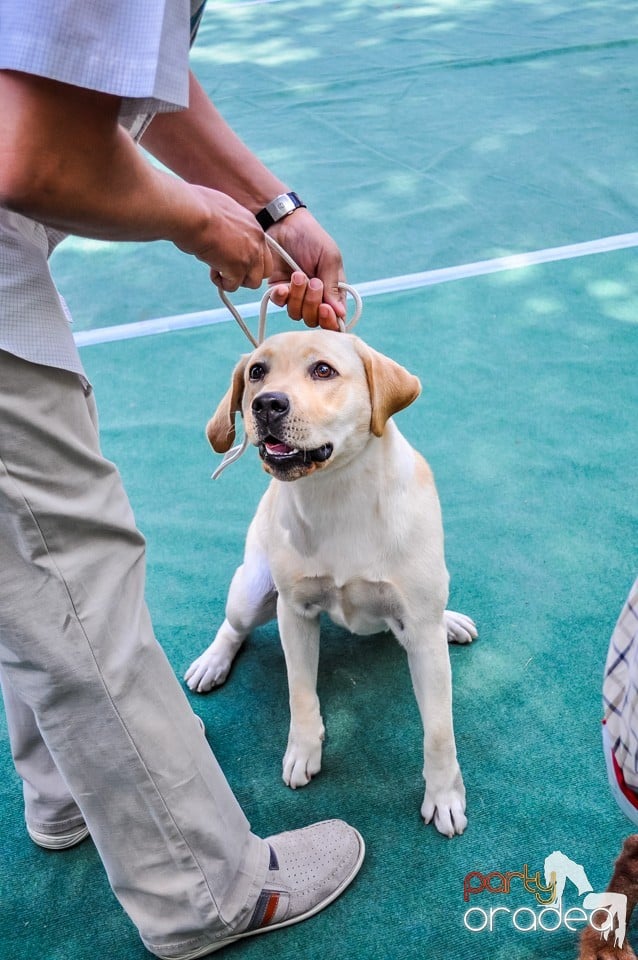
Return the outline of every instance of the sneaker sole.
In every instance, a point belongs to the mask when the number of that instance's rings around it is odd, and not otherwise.
[[[57,836],[38,832],[27,826],[27,831],[32,841],[41,848],[51,850],[64,850],[76,846],[89,836],[89,831],[87,827],[80,828],[72,833]]]

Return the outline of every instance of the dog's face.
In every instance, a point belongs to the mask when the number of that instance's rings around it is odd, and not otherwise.
[[[279,480],[295,480],[335,464],[347,462],[363,449],[372,435],[381,436],[388,418],[415,400],[420,391],[420,381],[400,366],[351,335],[322,330],[289,332],[272,336],[250,354],[243,357],[234,370],[231,386],[206,428],[208,439],[216,452],[227,452],[235,438],[234,416],[238,411],[242,413],[248,440],[257,446],[266,471]]]

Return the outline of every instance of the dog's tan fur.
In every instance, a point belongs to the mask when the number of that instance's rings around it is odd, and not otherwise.
[[[453,730],[448,639],[467,643],[477,635],[471,619],[445,610],[448,593],[440,507],[430,467],[401,434],[391,417],[416,399],[421,389],[418,379],[355,336],[321,330],[274,335],[240,361],[233,374],[231,386],[208,425],[207,435],[216,452],[227,452],[235,437],[235,414],[242,411],[247,438],[257,446],[273,434],[257,413],[273,397],[284,398],[285,413],[278,417],[276,438],[284,450],[320,451],[319,457],[265,457],[264,466],[274,477],[262,499],[248,531],[244,561],[235,574],[229,592],[225,620],[211,646],[190,667],[185,676],[190,689],[204,692],[224,682],[241,643],[254,627],[277,617],[288,673],[291,719],[289,739],[283,762],[283,780],[293,788],[305,785],[320,769],[324,730],[316,688],[321,611],[355,634],[391,630],[407,652],[414,689],[424,724],[424,773],[426,788],[421,814],[447,836],[462,832],[466,825],[464,786],[457,760]]]

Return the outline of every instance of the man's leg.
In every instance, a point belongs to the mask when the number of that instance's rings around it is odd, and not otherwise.
[[[63,849],[76,844],[89,835],[83,817],[65,782],[61,776],[42,738],[33,712],[19,697],[0,670],[0,679],[14,764],[22,780],[26,821],[29,834],[40,845],[52,849]]]
[[[144,599],[144,540],[137,530],[116,469],[100,454],[92,404],[76,375],[24,362],[0,351],[0,660],[9,685],[33,714],[49,754],[82,813],[108,873],[113,890],[151,948],[177,957],[226,935],[254,909],[268,866],[268,844],[254,836],[209,748],[185,696],[153,634]]]

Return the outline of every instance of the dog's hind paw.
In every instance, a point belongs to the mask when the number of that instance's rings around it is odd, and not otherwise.
[[[191,691],[201,693],[207,692],[224,683],[229,673],[232,663],[232,657],[221,657],[217,654],[206,651],[191,664],[184,676],[184,680]]]
[[[447,630],[448,643],[469,644],[478,637],[478,630],[473,620],[469,617],[463,614],[449,610],[446,610],[444,614],[445,625]]]

